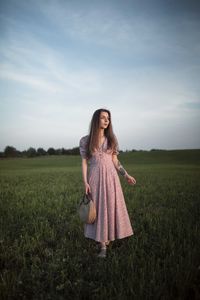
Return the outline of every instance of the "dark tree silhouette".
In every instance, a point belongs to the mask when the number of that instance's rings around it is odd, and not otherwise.
[[[47,150],[47,153],[50,155],[55,155],[56,153],[55,149],[51,147]]]
[[[16,157],[18,154],[18,152],[15,147],[11,146],[6,146],[4,150],[4,153],[5,157]]]
[[[38,156],[42,155],[46,155],[46,151],[42,148],[38,148],[37,151],[37,155],[40,155]]]
[[[33,157],[37,155],[36,149],[32,147],[30,147],[27,151],[27,156],[29,157]]]

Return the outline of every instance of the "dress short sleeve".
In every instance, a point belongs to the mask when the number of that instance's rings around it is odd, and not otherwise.
[[[79,148],[80,154],[82,158],[87,158],[86,151],[87,153],[87,148],[86,150],[87,144],[87,140],[88,136],[85,136],[81,138],[79,142]]]

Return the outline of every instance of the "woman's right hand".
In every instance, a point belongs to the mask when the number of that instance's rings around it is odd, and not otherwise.
[[[89,184],[87,183],[85,183],[85,192],[86,194],[91,193],[91,189]]]

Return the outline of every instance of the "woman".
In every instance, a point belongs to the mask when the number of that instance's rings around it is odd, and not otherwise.
[[[80,140],[79,144],[80,154],[82,158],[82,175],[86,194],[90,193],[95,204],[97,213],[97,218],[93,224],[84,224],[84,233],[85,237],[93,239],[101,244],[101,250],[98,256],[101,257],[106,257],[106,246],[112,241],[133,235],[133,231],[128,214],[118,174],[118,172],[126,179],[129,184],[134,185],[136,182],[135,178],[129,175],[123,167],[117,157],[119,153],[118,142],[113,132],[110,110],[104,109],[99,109],[94,112],[90,125],[90,130],[89,135],[83,136]]]

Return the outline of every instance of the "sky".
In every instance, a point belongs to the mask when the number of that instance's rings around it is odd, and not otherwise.
[[[200,147],[200,2],[192,0],[109,0],[105,1],[51,0],[0,0],[0,152],[9,144],[21,151],[33,147],[42,147],[46,150],[50,147],[67,149],[79,146],[80,137],[88,134],[91,118],[96,109],[105,108],[111,111],[113,129],[121,150],[182,149],[196,149]]]

